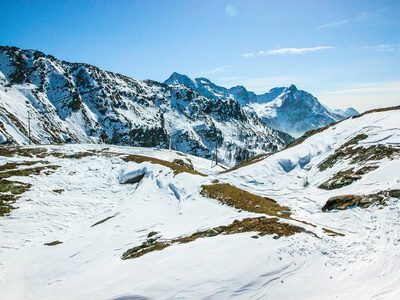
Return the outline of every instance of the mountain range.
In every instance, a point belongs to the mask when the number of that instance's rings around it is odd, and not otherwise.
[[[247,91],[245,87],[240,85],[228,89],[217,85],[205,78],[200,78],[192,79],[183,74],[173,73],[164,83],[170,85],[183,84],[196,91],[206,97],[213,99],[234,99],[240,103],[243,108],[253,113],[263,120],[265,124],[275,129],[286,132],[298,138],[307,131],[323,127],[331,123],[336,122],[359,113],[353,108],[349,108],[345,110],[331,109],[326,106],[321,104],[316,97],[302,90],[298,90],[296,86],[292,85],[288,87],[277,87],[264,94],[258,95],[251,91]]]
[[[245,109],[234,99],[216,99],[205,97],[184,85],[171,86],[150,80],[140,81],[118,74],[105,71],[97,67],[81,63],[68,63],[34,50],[24,50],[14,47],[0,47],[0,142],[5,143],[27,144],[29,140],[35,143],[107,143],[111,144],[172,149],[206,158],[212,158],[217,146],[219,160],[227,165],[232,165],[257,154],[276,151],[283,148],[294,139],[290,135],[270,128],[259,118]]]
[[[14,47],[0,46],[0,143],[6,144],[49,143],[102,143],[176,150],[209,159],[214,158],[216,149],[218,160],[228,166],[232,166],[255,155],[281,150],[294,140],[292,136],[298,136],[309,130],[318,128],[356,114],[354,108],[344,111],[332,110],[319,103],[317,99],[308,93],[297,89],[294,85],[286,88],[275,88],[262,95],[247,91],[245,87],[238,86],[228,89],[214,84],[206,78],[191,79],[184,75],[174,73],[163,83],[150,80],[137,80],[83,63],[69,63],[35,50],[24,50]]]

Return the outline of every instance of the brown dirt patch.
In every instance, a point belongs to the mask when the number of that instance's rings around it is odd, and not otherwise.
[[[148,162],[165,166],[173,170],[175,176],[176,175],[182,173],[189,173],[194,175],[198,175],[206,177],[207,175],[201,173],[195,170],[184,165],[155,158],[147,157],[139,155],[129,155],[121,158],[126,162],[134,162],[139,163]]]
[[[289,208],[284,206],[280,206],[275,200],[250,193],[246,191],[242,190],[231,185],[226,183],[219,183],[221,184],[203,185],[201,187],[202,189],[200,194],[205,197],[211,198],[217,200],[223,204],[233,207],[240,210],[245,210],[250,212],[266,214],[272,216],[277,216],[286,218],[290,217],[291,212]]]

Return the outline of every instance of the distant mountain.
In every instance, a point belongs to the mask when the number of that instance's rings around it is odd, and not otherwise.
[[[171,86],[150,80],[140,81],[118,74],[105,71],[97,67],[82,63],[69,63],[33,50],[24,50],[14,47],[0,47],[0,143],[27,144],[29,135],[31,141],[38,144],[45,143],[107,143],[112,144],[173,149],[206,158],[212,158],[215,146],[218,145],[218,157],[224,164],[233,165],[254,155],[283,149],[293,138],[287,134],[275,130],[265,125],[260,118],[245,109],[234,99],[228,97],[218,98],[202,96],[188,86],[180,85]]]
[[[307,92],[297,89],[294,84],[287,88],[276,88],[265,94],[258,97],[259,101],[255,102],[251,102],[246,105],[252,110],[270,127],[289,133],[294,136],[300,136],[307,131],[325,126],[331,123],[339,121],[353,115],[359,114],[355,109],[349,108],[346,110],[333,110],[320,103],[317,98]]]
[[[304,91],[297,89],[295,85],[288,87],[277,87],[272,89],[267,93],[260,95],[247,91],[245,87],[241,86],[233,87],[229,89],[222,87],[216,85],[207,79],[203,78],[191,79],[184,75],[174,73],[164,82],[167,84],[184,84],[204,96],[215,99],[233,99],[237,101],[246,109],[254,113],[259,117],[269,126],[275,129],[286,132],[294,136],[299,136],[307,131],[328,125],[329,124],[359,113],[351,107],[345,110],[337,110],[331,109],[321,104],[316,97]]]

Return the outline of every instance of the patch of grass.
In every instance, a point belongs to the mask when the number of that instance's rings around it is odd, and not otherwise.
[[[31,166],[37,164],[37,163],[48,164],[48,162],[46,161],[24,161],[26,162],[12,163],[7,163],[3,165],[0,166],[0,172],[2,172],[10,170],[16,169],[21,166]]]
[[[135,258],[142,256],[145,254],[155,251],[159,251],[162,250],[171,245],[171,243],[167,241],[162,241],[164,242],[155,242],[151,243],[145,242],[141,245],[130,249],[125,252],[122,256],[123,260]]]
[[[49,243],[45,243],[44,245],[49,246],[53,246],[64,243],[62,242],[57,240]]]
[[[331,236],[337,236],[337,235],[341,236],[345,236],[344,234],[336,232],[326,228],[322,228],[322,230],[326,233]]]
[[[180,159],[175,159],[171,162],[173,163],[180,166],[187,168],[187,169],[194,170],[194,168],[192,164],[190,163],[186,163],[184,160]]]
[[[47,149],[43,148],[36,147],[34,148],[28,148],[16,146],[4,146],[0,147],[0,156],[10,157],[17,156],[31,157],[44,158],[47,154]]]
[[[368,135],[364,134],[359,134],[350,140],[344,143],[339,149],[343,149],[349,146],[356,145],[357,145],[359,141],[364,140],[368,138]]]
[[[81,159],[86,157],[97,156],[99,154],[93,151],[89,151],[87,152],[78,152],[69,154],[65,153],[57,152],[52,152],[48,154],[59,158],[68,159]]]
[[[2,179],[0,179],[0,217],[7,215],[12,211],[10,210],[16,209],[14,204],[21,194],[27,191],[31,186],[31,184],[23,183],[14,181],[10,181]]]
[[[173,170],[175,176],[176,175],[182,173],[189,173],[194,175],[207,176],[195,170],[182,165],[180,165],[176,163],[163,160],[139,155],[129,155],[122,158],[125,162],[134,162],[138,163],[149,162],[155,164],[159,164],[167,167]]]
[[[21,169],[14,169],[20,166],[32,165],[37,163],[35,160],[34,162],[14,163],[8,163],[0,167],[2,171],[0,174],[0,217],[9,214],[11,210],[17,208],[13,206],[13,205],[19,197],[22,194],[29,190],[33,186],[28,183],[24,183],[16,181],[12,181],[5,179],[14,176],[22,176],[39,175],[42,171],[47,172],[52,172],[60,166],[51,165],[31,168]],[[41,163],[47,163],[46,161]]]
[[[13,195],[19,195],[25,192],[30,189],[32,185],[28,183],[24,183],[15,181],[11,181],[3,179],[1,179],[0,182],[0,193],[9,193]]]
[[[108,220],[109,220],[115,217],[116,216],[108,216],[110,217],[106,217],[106,218],[95,223],[90,227],[92,227],[96,226],[105,222]]]
[[[24,176],[37,175],[41,174],[41,172],[45,170],[48,171],[53,171],[59,168],[61,166],[53,165],[47,165],[49,166],[44,166],[32,168],[20,169],[16,169],[12,170],[4,171],[0,173],[0,179],[3,179],[8,178],[14,176]],[[46,173],[47,176],[50,173]]]
[[[268,215],[289,218],[291,213],[289,208],[284,206],[280,206],[275,200],[250,193],[246,191],[242,190],[231,185],[226,183],[219,183],[221,184],[203,185],[201,187],[201,195],[205,197],[211,198],[217,200],[223,204],[233,207],[240,210],[245,210],[250,212],[267,214]]]
[[[16,196],[12,195],[4,194],[0,194],[0,217],[3,216],[8,215],[11,211],[12,210],[16,208],[12,205],[16,202],[17,198]]]
[[[160,232],[152,231],[147,235],[148,238],[152,238],[151,237],[156,235]]]

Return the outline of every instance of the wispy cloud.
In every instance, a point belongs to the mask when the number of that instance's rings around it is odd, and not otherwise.
[[[350,20],[348,19],[344,20],[343,20],[335,22],[324,24],[316,27],[319,29],[326,28],[337,28],[349,23],[350,23]]]
[[[331,107],[339,107],[343,108],[351,106],[362,112],[374,108],[394,106],[399,104],[400,86],[400,81],[391,81],[387,82],[372,82],[357,84],[350,87],[346,87],[333,91],[327,92],[317,95],[318,99],[325,104]]]
[[[320,50],[331,49],[334,47],[326,46],[317,46],[319,47],[305,48],[283,48],[265,51],[260,51],[256,54],[252,53],[240,54],[243,56],[247,58],[256,56],[257,55],[271,55],[292,54],[303,54],[305,53],[318,51]]]
[[[364,23],[369,21],[387,12],[388,8],[385,7],[376,11],[368,12],[364,11],[360,13],[352,18],[343,20],[336,21],[320,25],[316,27],[317,29],[330,28],[338,28],[344,26],[344,25],[356,22],[360,23]]]
[[[328,92],[324,94],[326,95],[343,94],[362,94],[379,93],[391,91],[398,91],[400,94],[400,81],[393,81],[389,82],[372,82],[359,84],[352,88],[346,88],[336,91]]]
[[[367,11],[362,12],[357,16],[356,20],[359,22],[365,22],[370,20],[377,16],[387,12],[388,10],[386,7],[381,9],[380,9],[376,11],[370,12],[365,12]]]
[[[259,54],[266,55],[286,54],[301,54],[309,52],[320,51],[318,50],[330,49],[334,47],[322,46],[317,46],[319,47],[307,48],[283,48],[274,50],[264,51],[260,51]]]
[[[248,58],[248,57],[252,57],[256,56],[252,53],[244,53],[246,54],[241,54],[242,56]]]
[[[201,72],[200,74],[203,75],[207,75],[211,74],[220,73],[228,70],[233,66],[229,65],[225,65],[227,66],[217,67],[211,70]]]
[[[361,49],[368,49],[376,51],[381,52],[393,51],[400,50],[400,44],[397,45],[393,44],[380,44],[382,45],[365,46],[358,48]]]

